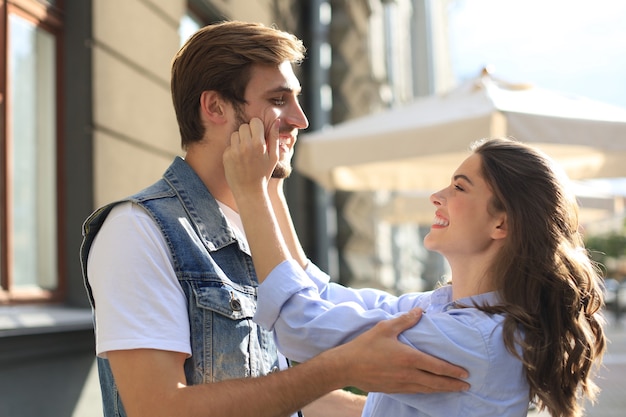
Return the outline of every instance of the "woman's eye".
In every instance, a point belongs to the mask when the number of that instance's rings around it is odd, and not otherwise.
[[[454,185],[455,190],[462,191],[464,191],[463,187],[462,187],[459,185]]]

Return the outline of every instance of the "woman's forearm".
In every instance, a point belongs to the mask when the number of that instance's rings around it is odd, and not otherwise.
[[[253,257],[253,261],[259,282],[262,282],[277,265],[291,258],[289,250],[282,235],[281,230],[273,210],[267,191],[262,189],[239,195],[237,199],[239,210]]]
[[[303,269],[307,266],[308,260],[297,235],[286,199],[283,190],[283,179],[271,179],[268,186],[268,193],[281,233],[291,257],[298,262]]]

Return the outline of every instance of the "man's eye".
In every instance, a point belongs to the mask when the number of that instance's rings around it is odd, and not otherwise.
[[[276,98],[271,101],[276,105],[283,105],[285,104],[285,100],[282,98]]]

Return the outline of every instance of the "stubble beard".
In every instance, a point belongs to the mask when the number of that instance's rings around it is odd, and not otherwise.
[[[292,170],[292,169],[291,165],[281,161],[279,161],[276,166],[272,173],[271,177],[273,178],[280,179],[285,179],[290,177]]]

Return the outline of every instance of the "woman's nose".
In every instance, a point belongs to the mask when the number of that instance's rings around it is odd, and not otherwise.
[[[442,194],[442,191],[444,190],[441,190],[431,194],[430,199],[430,201],[433,205],[438,206],[442,205],[442,202],[444,198]]]

